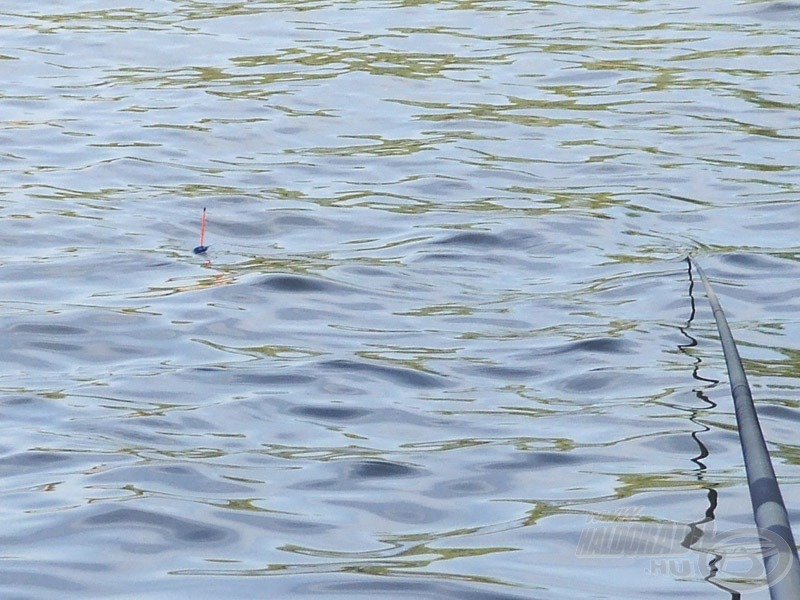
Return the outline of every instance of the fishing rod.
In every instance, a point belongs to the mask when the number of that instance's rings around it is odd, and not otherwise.
[[[758,419],[749,385],[737,347],[721,305],[705,273],[693,257],[688,256],[689,269],[694,267],[702,280],[716,323],[726,363],[745,466],[754,517],[762,549],[762,554],[771,600],[800,600],[800,563],[787,512]]]

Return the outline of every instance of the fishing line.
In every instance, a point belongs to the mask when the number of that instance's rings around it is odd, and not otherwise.
[[[710,454],[709,449],[700,437],[712,428],[703,422],[703,415],[710,409],[716,408],[717,404],[708,398],[704,391],[708,384],[719,384],[718,380],[704,377],[700,375],[702,359],[692,354],[689,350],[698,346],[698,340],[690,333],[692,324],[697,314],[695,295],[695,283],[690,262],[686,267],[689,281],[688,296],[690,300],[690,314],[684,326],[678,328],[687,341],[678,345],[678,350],[694,360],[692,377],[701,384],[694,388],[695,396],[706,406],[690,410],[689,421],[700,428],[691,432],[691,436],[698,448],[698,455],[690,459],[696,465],[695,474],[698,482],[706,489],[708,504],[702,517],[688,524],[689,530],[681,544],[685,548],[691,550],[708,535],[706,525],[711,524],[712,529],[716,519],[715,513],[718,506],[718,493],[713,484],[706,483],[706,475],[708,468],[704,461]],[[730,594],[734,598],[739,598],[738,594],[727,586],[724,578],[719,576],[718,563],[724,563],[725,557],[711,548],[704,551],[712,557],[703,573],[703,579],[712,585]]]
[[[703,283],[719,333],[727,368],[745,466],[754,517],[757,528],[771,600],[800,600],[800,564],[787,512],[758,419],[751,392],[737,347],[721,305],[706,275],[694,258],[688,257],[690,271],[693,266]]]

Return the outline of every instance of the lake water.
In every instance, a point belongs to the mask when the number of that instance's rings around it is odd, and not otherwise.
[[[752,535],[753,521],[722,354],[707,301],[683,258],[692,251],[715,284],[742,352],[791,517],[800,523],[800,243],[797,236],[800,190],[800,2],[729,3],[645,0],[598,3],[535,1],[132,1],[115,9],[98,0],[66,0],[52,3],[1,3],[0,196],[2,369],[0,373],[0,595],[4,598],[445,598],[476,599],[767,598],[757,560],[729,558],[734,541]],[[203,207],[208,209],[207,254],[195,256]]]

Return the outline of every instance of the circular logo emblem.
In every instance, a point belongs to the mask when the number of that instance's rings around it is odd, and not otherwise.
[[[730,590],[742,592],[765,588],[769,580],[778,581],[788,573],[792,565],[792,552],[784,539],[770,530],[740,529],[714,536],[708,545],[704,544],[703,550],[708,554],[701,560],[700,569],[703,575]],[[706,563],[707,555],[715,557]]]

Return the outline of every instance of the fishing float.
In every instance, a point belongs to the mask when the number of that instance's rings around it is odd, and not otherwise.
[[[203,254],[208,250],[208,246],[204,245],[204,239],[206,224],[206,207],[203,208],[201,223],[200,240],[200,245],[193,249],[193,254]]]

